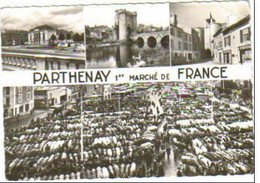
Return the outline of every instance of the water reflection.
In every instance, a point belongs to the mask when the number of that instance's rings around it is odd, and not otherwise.
[[[87,49],[87,68],[108,68],[127,67],[131,67],[135,64],[134,61],[133,56],[137,57],[139,56],[140,48],[138,48],[136,44],[131,46],[126,44],[122,44],[122,45],[113,46],[109,46],[101,48],[97,48]]]

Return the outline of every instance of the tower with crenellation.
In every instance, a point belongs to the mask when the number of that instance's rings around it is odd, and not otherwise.
[[[125,41],[129,39],[131,35],[132,35],[136,32],[137,28],[137,13],[128,11],[125,9],[119,9],[115,11],[116,15],[115,16],[114,35],[114,39],[122,41]]]

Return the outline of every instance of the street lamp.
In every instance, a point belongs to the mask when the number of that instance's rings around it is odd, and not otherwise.
[[[81,142],[80,140],[81,144],[81,159],[83,162],[83,113],[82,98],[82,93],[83,87],[84,86],[80,87],[80,114],[81,128]]]

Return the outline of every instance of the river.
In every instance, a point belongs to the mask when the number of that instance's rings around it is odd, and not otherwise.
[[[120,44],[122,45],[117,45],[104,47],[87,49],[87,68],[89,69],[98,68],[120,68],[133,67],[134,64],[135,66],[135,60],[134,62],[133,56],[138,57],[142,48],[138,48],[138,46],[136,45],[132,45],[132,46],[125,44]]]

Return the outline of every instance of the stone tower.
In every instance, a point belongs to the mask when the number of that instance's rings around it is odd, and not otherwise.
[[[217,23],[216,22],[214,18],[213,18],[211,13],[209,13],[209,19],[208,17],[205,21],[206,26],[205,24],[204,35],[204,45],[205,43],[204,47],[205,49],[209,49],[212,50],[212,46],[211,42],[213,39],[214,34],[215,34],[220,27],[221,26]]]
[[[132,34],[136,32],[137,28],[137,13],[135,12],[126,11],[126,9],[119,9],[114,12],[116,12],[115,19],[115,23],[114,30],[115,28],[114,34],[115,34],[114,38],[118,40],[123,41],[128,40]]]

